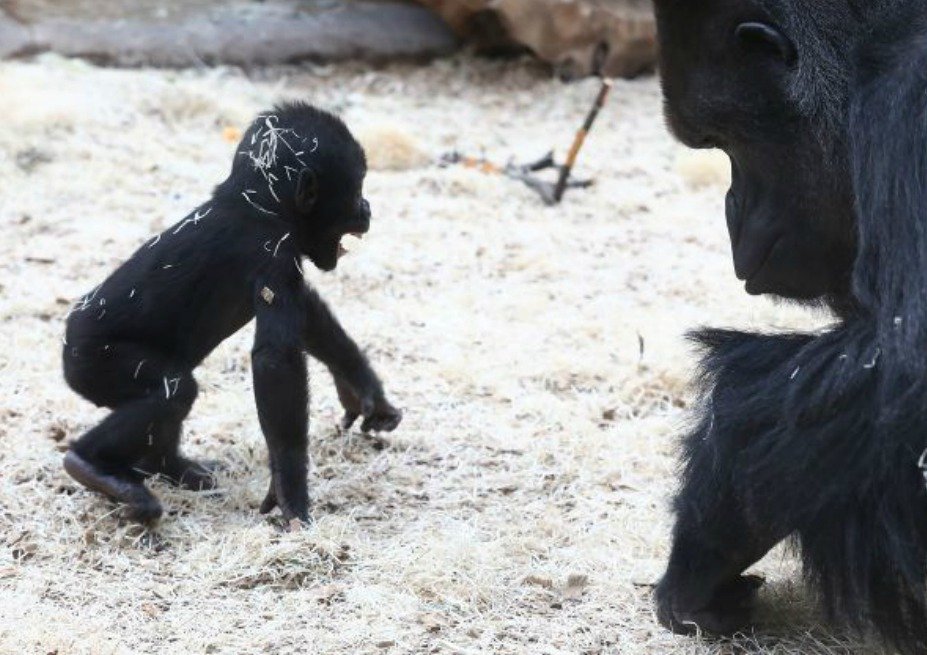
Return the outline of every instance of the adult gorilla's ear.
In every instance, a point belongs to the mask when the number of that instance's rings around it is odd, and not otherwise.
[[[295,197],[295,203],[297,210],[302,213],[306,213],[310,212],[317,200],[319,193],[319,183],[317,174],[312,168],[306,167],[299,172],[296,188]]]
[[[792,41],[777,27],[766,23],[754,22],[746,22],[739,25],[735,30],[735,35],[742,46],[749,51],[762,52],[774,56],[790,67],[797,61],[797,51]]]

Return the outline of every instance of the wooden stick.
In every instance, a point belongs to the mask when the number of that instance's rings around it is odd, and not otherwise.
[[[554,190],[553,199],[555,204],[561,201],[568,186],[568,181],[584,143],[608,97],[614,83],[611,79],[603,79],[601,88],[593,106],[588,114],[582,127],[577,133],[565,163],[561,168],[560,175]]]

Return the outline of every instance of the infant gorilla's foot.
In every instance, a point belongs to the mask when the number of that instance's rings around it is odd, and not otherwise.
[[[161,517],[163,510],[159,501],[144,485],[137,477],[128,472],[124,474],[110,473],[73,451],[69,451],[64,458],[64,468],[71,477],[87,488],[101,493],[113,500],[127,505],[124,512],[125,518],[141,523],[153,523]]]
[[[681,606],[675,601],[673,589],[660,587],[657,591],[658,619],[663,626],[678,634],[693,634],[700,631],[716,635],[730,635],[746,627],[751,623],[752,613],[756,595],[764,580],[757,576],[739,576],[718,586],[707,606],[695,608]]]
[[[209,460],[200,462],[179,455],[171,457],[146,458],[136,467],[146,475],[153,475],[158,474],[164,477],[167,482],[181,488],[194,491],[206,491],[215,489],[217,485],[215,473],[223,468],[220,462]]]

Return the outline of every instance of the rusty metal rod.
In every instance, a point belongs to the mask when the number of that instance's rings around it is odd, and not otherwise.
[[[601,87],[596,99],[582,127],[577,133],[565,163],[561,168],[559,177],[553,192],[553,203],[557,204],[561,201],[568,186],[568,181],[584,143],[605,103],[614,84],[611,79],[603,79]]]

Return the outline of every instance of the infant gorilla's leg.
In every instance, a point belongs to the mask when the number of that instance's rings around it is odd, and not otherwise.
[[[182,488],[195,491],[210,490],[216,487],[214,473],[219,467],[218,462],[198,462],[181,455],[179,445],[182,429],[182,418],[175,420],[163,419],[154,428],[155,437],[150,448],[136,466],[137,470],[147,476],[158,474],[164,477],[166,481]]]
[[[162,509],[158,499],[142,484],[142,476],[134,469],[134,465],[148,446],[153,425],[164,412],[163,394],[160,399],[154,396],[146,397],[116,407],[108,417],[73,444],[64,461],[65,470],[81,484],[128,506],[126,514],[128,518],[142,522],[154,521],[162,515]]]
[[[197,393],[196,385],[190,373],[148,349],[132,344],[77,348],[65,358],[66,377],[75,390],[99,405],[113,408],[112,413],[73,444],[64,461],[65,471],[82,484],[127,505],[127,518],[143,522],[155,521],[163,510],[158,500],[142,483],[144,473],[137,465],[154,454],[173,468],[178,462],[177,444],[181,422],[188,413]]]

